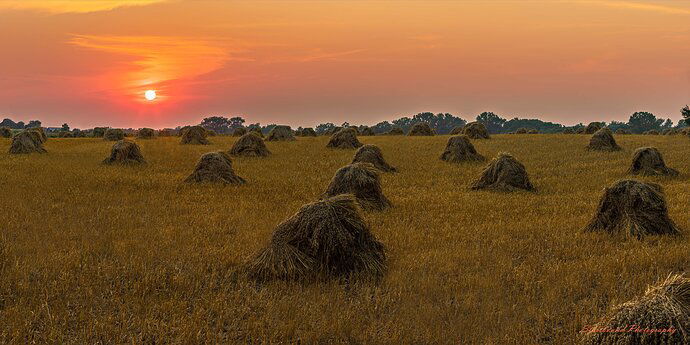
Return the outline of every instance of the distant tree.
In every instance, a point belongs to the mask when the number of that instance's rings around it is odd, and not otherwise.
[[[26,126],[26,128],[34,128],[41,127],[42,124],[41,121],[37,120],[31,120]]]
[[[109,128],[107,127],[95,127],[92,131],[92,136],[95,137],[103,137],[105,133],[105,131]]]
[[[61,128],[61,130],[66,132],[70,131],[70,128],[68,124],[66,123],[64,123]]]
[[[247,130],[251,130],[255,128],[257,128],[261,129],[261,127],[260,123],[253,123],[255,124],[250,124],[246,126]]]
[[[262,129],[262,133],[267,134],[275,127],[278,125],[276,124],[268,124],[270,125],[263,126]]]
[[[649,130],[659,130],[664,119],[657,119],[656,116],[651,113],[647,112],[634,112],[630,117],[628,123],[630,130],[634,133],[641,133],[645,132]]]
[[[400,118],[392,121],[392,124],[396,126],[401,127],[406,133],[412,125],[412,119],[408,117],[402,117]]]
[[[243,127],[244,122],[245,124],[245,119],[244,119],[241,117],[233,117],[229,119],[230,123],[230,127],[234,129],[235,128]]]
[[[339,127],[346,128],[351,126],[349,122],[345,121],[347,122],[343,122],[343,124]]]
[[[8,118],[6,118],[1,122],[0,123],[0,127],[6,127],[12,129],[20,129],[18,128],[17,127],[17,123],[16,123],[12,120]]]
[[[373,126],[372,125],[372,129],[376,134],[384,133],[388,132],[393,126],[390,122],[386,121],[382,121]]]
[[[442,113],[434,114],[430,112],[417,113],[412,117],[403,117],[392,121],[393,125],[400,127],[405,131],[408,131],[414,124],[422,122],[427,124],[439,134],[445,134],[450,132],[454,127],[463,126],[467,123],[465,120],[448,113]]]
[[[562,132],[566,127],[560,124],[550,122],[546,122],[541,120],[535,119],[521,119],[516,117],[512,119],[505,122],[503,126],[504,132],[508,133],[513,132],[520,128],[534,129],[542,133],[553,133]],[[578,126],[572,127],[577,128]]]
[[[497,115],[492,112],[484,112],[479,115],[476,118],[477,121],[483,123],[489,132],[490,133],[501,133],[503,130],[503,126],[507,120]]]
[[[329,122],[330,123],[325,123],[317,125],[315,128],[316,133],[318,134],[322,134],[335,127],[336,127],[334,124]]]
[[[619,129],[624,129],[628,130],[629,128],[628,124],[623,122],[617,121],[611,121],[608,125],[607,127],[612,131],[614,132]]]
[[[22,129],[26,128],[25,123],[22,121],[20,121],[16,123],[16,129]]]
[[[666,119],[666,121],[661,125],[661,129],[666,130],[664,129],[669,129],[673,127],[673,121],[669,118],[670,119]]]
[[[687,126],[690,126],[690,106],[686,105],[685,107],[681,109],[681,113],[684,120]]]
[[[212,130],[219,134],[224,134],[230,131],[231,124],[231,120],[225,117],[219,116],[213,116],[211,117],[204,118],[200,124],[200,126],[206,129]]]

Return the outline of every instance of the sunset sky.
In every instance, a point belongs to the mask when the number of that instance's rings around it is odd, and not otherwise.
[[[0,119],[41,120],[45,126],[58,126],[65,122],[80,129],[101,125],[117,127],[169,127],[197,123],[209,115],[242,116],[250,122],[313,126],[322,122],[370,124],[427,111],[447,112],[469,119],[486,110],[507,117],[539,118],[566,124],[594,121],[626,120],[633,111],[645,110],[677,122],[680,108],[690,102],[690,1],[302,1],[135,0],[0,0]],[[147,102],[144,91],[155,90],[159,98]]]

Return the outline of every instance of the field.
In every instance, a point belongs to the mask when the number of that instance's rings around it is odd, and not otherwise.
[[[138,168],[100,165],[113,143],[97,139],[51,139],[45,144],[48,154],[8,155],[9,139],[0,139],[0,343],[244,343],[450,344],[455,343],[512,344],[567,344],[575,342],[581,328],[596,321],[614,304],[626,301],[671,272],[686,272],[690,267],[688,206],[690,202],[690,139],[680,136],[615,136],[624,151],[613,153],[585,152],[588,135],[498,135],[487,141],[473,140],[478,151],[489,158],[507,150],[525,165],[538,192],[497,193],[466,190],[485,164],[448,164],[438,159],[448,137],[360,137],[361,142],[380,145],[387,160],[401,172],[382,176],[383,191],[395,206],[391,210],[363,214],[376,237],[386,245],[390,269],[381,284],[289,283],[252,284],[233,272],[267,242],[275,226],[322,193],[336,170],[350,161],[354,151],[325,149],[327,138],[298,138],[298,142],[266,143],[274,155],[267,158],[234,158],[234,170],[249,182],[244,186],[182,185],[202,153],[229,149],[235,137],[211,137],[212,146],[179,145],[179,137],[138,141],[149,164]],[[651,145],[660,149],[668,165],[681,171],[679,178],[643,178],[663,185],[671,216],[686,234],[682,238],[654,237],[641,240],[580,232],[594,212],[603,188],[624,177],[634,148]]]

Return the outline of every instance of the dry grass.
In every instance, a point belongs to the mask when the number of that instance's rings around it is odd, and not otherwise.
[[[538,192],[501,193],[466,190],[483,168],[483,164],[449,164],[438,159],[449,137],[360,137],[364,144],[376,144],[401,173],[381,175],[383,191],[396,207],[363,215],[377,239],[386,245],[389,269],[380,284],[296,283],[275,282],[257,287],[232,272],[268,243],[274,228],[305,204],[317,200],[336,170],[352,160],[352,151],[326,150],[327,137],[301,138],[294,142],[266,143],[272,155],[263,159],[233,158],[233,169],[248,180],[244,186],[191,185],[180,183],[192,171],[201,153],[229,149],[237,137],[216,137],[209,146],[180,145],[177,137],[139,142],[148,165],[116,169],[99,164],[110,151],[111,143],[97,139],[49,139],[46,154],[8,155],[10,139],[0,139],[0,309],[0,343],[274,343],[358,343],[445,344],[469,342],[488,344],[572,344],[583,326],[594,324],[613,306],[631,299],[657,280],[690,267],[690,234],[680,238],[651,236],[642,240],[613,238],[605,234],[580,233],[596,208],[603,188],[624,177],[635,147],[656,146],[681,172],[680,178],[640,177],[663,185],[671,217],[683,229],[690,229],[686,206],[690,203],[688,175],[690,138],[678,136],[615,136],[623,151],[602,153],[585,151],[590,136],[537,135],[533,136],[495,135],[489,141],[474,141],[477,150],[489,157],[509,150],[525,165]]]

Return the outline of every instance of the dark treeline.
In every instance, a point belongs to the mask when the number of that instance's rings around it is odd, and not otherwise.
[[[6,127],[12,129],[21,129],[30,128],[41,127],[42,124],[41,121],[36,120],[32,120],[27,124],[26,125],[23,121],[15,122],[9,118],[5,118],[1,123],[0,121],[0,127]]]
[[[314,128],[317,133],[322,134],[336,127],[346,127],[353,126],[361,128],[368,127],[372,128],[375,133],[386,133],[396,126],[406,132],[416,123],[425,122],[439,134],[447,134],[454,128],[463,126],[469,121],[448,113],[439,113],[423,112],[410,117],[406,116],[390,121],[383,121],[371,126],[367,126],[359,124],[351,124],[347,122],[338,125],[331,123],[321,123]],[[561,124],[534,119],[517,118],[507,119],[492,112],[483,112],[471,121],[482,122],[491,133],[495,134],[515,132],[518,128],[534,129],[541,133],[557,133],[569,128],[575,130],[586,125],[581,123],[573,126],[565,126]],[[599,122],[600,126],[608,126],[611,130],[624,129],[634,133],[643,133],[650,130],[662,131],[668,129],[685,127],[690,124],[690,107],[686,106],[680,110],[682,118],[676,124],[670,119],[657,118],[654,114],[642,111],[633,113],[626,122],[614,121],[608,122]],[[266,134],[277,124],[262,125],[258,123],[245,124],[246,120],[239,116],[232,117],[212,116],[203,119],[199,125],[220,134],[231,134],[235,128],[244,127],[248,129],[259,128]],[[22,129],[41,126],[41,121],[33,120],[26,124],[22,122],[15,122],[7,118],[0,122],[0,127],[6,127],[12,129]],[[62,127],[50,128],[51,132],[70,132],[70,127],[65,123]],[[179,130],[183,127],[179,126],[171,130]],[[71,131],[79,131],[77,128]]]
[[[518,128],[534,129],[542,133],[556,133],[561,132],[568,128],[575,130],[586,125],[582,123],[572,126],[565,126],[561,124],[534,119],[513,118],[507,119],[491,112],[483,112],[471,121],[478,121],[483,123],[491,133],[495,134],[515,132]],[[464,126],[468,121],[457,116],[447,113],[439,113],[423,112],[410,117],[405,116],[391,121],[383,121],[369,127],[376,133],[386,133],[396,126],[406,132],[416,123],[425,122],[439,134],[448,134],[453,128]],[[643,133],[650,130],[662,131],[666,129],[686,127],[690,121],[690,108],[686,107],[680,110],[683,118],[675,124],[669,119],[657,118],[654,114],[647,112],[636,112],[632,114],[627,122],[612,121],[608,123],[604,122],[598,122],[603,126],[607,126],[614,131],[618,129],[625,129],[635,133]],[[245,125],[245,120],[241,117],[228,118],[220,116],[207,117],[201,122],[201,126],[215,131],[222,134],[232,132],[236,127],[259,128],[265,133],[269,132],[276,124],[271,124],[264,126],[258,123]],[[325,123],[317,125],[314,129],[319,134],[323,134],[336,127],[348,127],[353,126],[361,128],[368,126],[359,124],[352,124],[347,121],[341,124]]]

